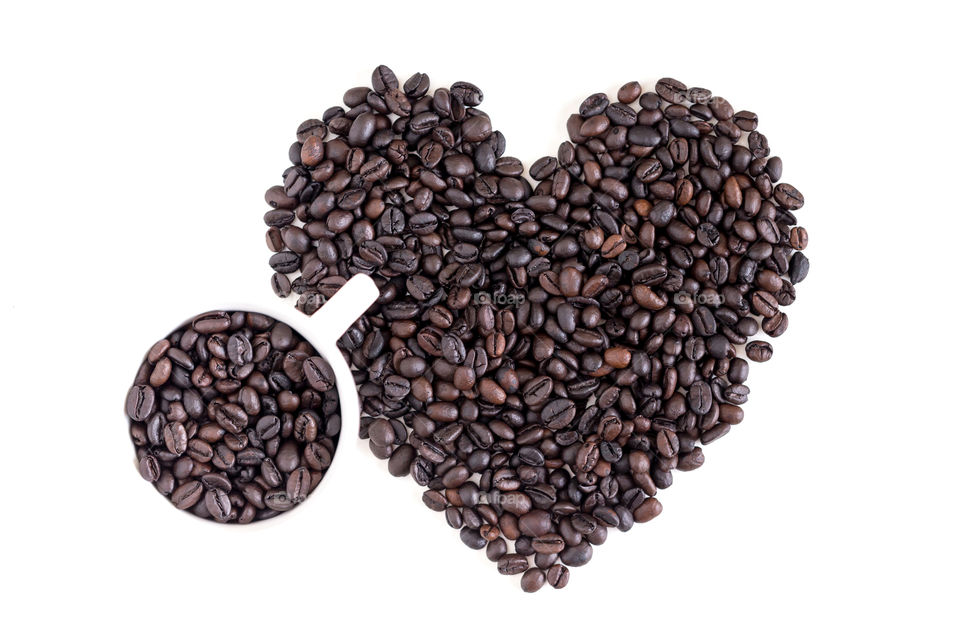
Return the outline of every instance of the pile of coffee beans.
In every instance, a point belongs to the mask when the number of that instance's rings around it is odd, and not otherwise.
[[[782,167],[750,111],[739,111],[711,92],[664,77],[649,91],[630,81],[612,97],[601,92],[587,97],[567,122],[568,137],[555,154],[533,162],[527,179],[521,160],[505,155],[505,139],[479,107],[484,93],[468,81],[430,92],[430,78],[418,72],[401,84],[390,68],[376,68],[370,86],[347,90],[343,103],[300,125],[281,184],[266,191],[272,289],[280,296],[298,295],[297,307],[309,315],[352,274],[369,273],[381,288],[381,298],[338,343],[354,369],[362,400],[361,436],[395,476],[412,475],[428,508],[442,512],[467,546],[484,550],[502,574],[521,574],[524,591],[567,584],[568,568],[585,564],[611,531],[650,521],[662,511],[658,493],[672,484],[674,471],[689,471],[704,464],[703,446],[720,438],[743,419],[750,359],[762,363],[773,355],[769,342],[753,339],[762,331],[772,338],[785,333],[796,284],[807,276],[806,234],[793,213],[804,204],[799,190],[780,182]]]
[[[323,478],[336,450],[341,424],[333,370],[306,341],[287,325],[265,315],[240,311],[215,311],[199,315],[151,347],[127,395],[126,408],[140,473],[179,509],[220,522],[244,524],[277,516],[303,502]]]

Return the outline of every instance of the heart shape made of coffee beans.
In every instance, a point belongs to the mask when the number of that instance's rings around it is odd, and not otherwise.
[[[266,191],[272,287],[281,298],[298,293],[297,308],[310,315],[354,273],[371,274],[382,291],[378,302],[339,340],[362,397],[361,436],[395,476],[409,475],[424,488],[423,503],[444,515],[469,548],[483,549],[502,574],[521,574],[524,591],[567,584],[568,568],[586,564],[612,528],[627,530],[660,514],[659,492],[671,486],[673,470],[688,471],[703,465],[702,449],[742,420],[749,360],[765,361],[773,354],[769,342],[751,339],[761,330],[773,338],[788,329],[784,307],[795,301],[795,285],[807,275],[806,234],[792,213],[804,203],[799,190],[779,182],[783,163],[771,153],[753,112],[736,110],[724,99],[665,77],[646,93],[636,81],[623,85],[614,100],[601,92],[587,97],[567,122],[569,140],[530,167],[528,180],[521,160],[505,155],[505,138],[479,108],[483,92],[466,81],[429,93],[429,78],[418,72],[401,86],[390,68],[376,68],[371,85],[346,91],[344,104],[300,125],[282,184]]]

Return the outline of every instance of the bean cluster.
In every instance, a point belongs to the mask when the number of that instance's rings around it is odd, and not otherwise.
[[[153,345],[147,354],[127,395],[126,408],[140,473],[179,509],[221,522],[244,524],[276,516],[301,504],[321,481],[335,454],[341,423],[333,370],[304,339],[285,324],[258,313],[217,311],[201,314]]]
[[[340,106],[300,125],[281,184],[266,191],[273,289],[281,298],[296,293],[298,309],[311,314],[354,273],[371,274],[382,292],[378,301],[339,341],[362,395],[361,436],[395,476],[409,475],[423,487],[426,506],[443,513],[468,547],[483,550],[503,574],[521,574],[523,590],[565,586],[569,567],[584,565],[614,527],[624,531],[661,513],[658,493],[673,483],[673,472],[697,469],[704,461],[702,448],[742,421],[749,361],[768,361],[773,348],[757,334],[775,337],[785,333],[796,284],[807,275],[806,234],[793,213],[804,204],[800,191],[780,181],[783,166],[757,128],[757,117],[708,92],[665,77],[646,93],[636,81],[625,84],[613,98],[601,92],[587,97],[567,122],[568,140],[526,170],[519,159],[505,155],[505,139],[479,107],[484,93],[467,81],[430,92],[429,78],[418,72],[401,85],[390,68],[376,68],[370,86],[348,90]]]

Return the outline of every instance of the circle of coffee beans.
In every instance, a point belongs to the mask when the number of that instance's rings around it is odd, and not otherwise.
[[[297,308],[310,315],[354,273],[369,273],[380,287],[381,298],[338,343],[352,365],[362,400],[361,436],[395,476],[409,475],[424,488],[423,502],[443,514],[469,548],[482,549],[502,574],[521,574],[524,591],[566,585],[570,568],[586,564],[611,529],[627,530],[660,514],[659,492],[672,484],[674,471],[689,471],[704,464],[702,446],[716,441],[742,420],[749,365],[772,357],[770,343],[753,339],[761,331],[773,338],[785,332],[796,285],[808,274],[807,235],[793,213],[804,204],[800,191],[780,181],[783,166],[757,128],[757,116],[705,90],[664,77],[649,92],[629,81],[615,95],[591,94],[567,121],[568,141],[530,166],[528,181],[521,160],[505,155],[505,139],[480,108],[483,91],[466,81],[429,93],[429,77],[418,72],[401,85],[394,73],[383,65],[374,71],[370,86],[347,90],[343,103],[300,125],[281,184],[266,191],[272,289],[281,297],[297,294]]]
[[[333,370],[305,339],[285,324],[263,314],[239,311],[213,311],[197,316],[151,347],[127,395],[126,409],[140,474],[179,509],[220,522],[244,524],[273,517],[302,503],[320,482],[335,453],[342,424]]]

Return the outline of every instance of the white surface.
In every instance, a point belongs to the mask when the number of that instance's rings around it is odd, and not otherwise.
[[[0,25],[0,156],[3,191],[2,316],[3,551],[0,567],[0,637],[208,637],[450,637],[457,628],[474,638],[481,628],[580,637],[623,624],[617,636],[741,638],[822,637],[945,637],[956,633],[951,609],[957,601],[957,375],[956,318],[957,155],[954,21],[924,2],[867,5],[746,3],[503,3],[314,3],[249,11],[233,3],[214,8],[195,3],[19,3],[5,7]],[[121,404],[144,349],[186,316],[230,301],[274,309],[263,237],[263,191],[279,179],[296,126],[334,103],[384,62],[402,78],[424,70],[438,87],[465,78],[485,90],[483,107],[527,166],[563,141],[565,118],[587,94],[637,78],[648,88],[663,74],[705,87],[760,116],[761,128],[785,163],[784,179],[803,191],[812,265],[771,363],[752,366],[746,421],[706,451],[706,465],[660,495],[666,509],[656,521],[610,537],[564,590],[527,595],[422,505],[414,482],[396,479],[347,432],[328,477],[306,505],[268,525],[249,529],[211,525],[175,512],[134,471]],[[323,330],[293,314],[308,337]]]

